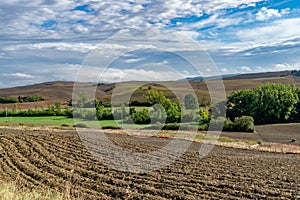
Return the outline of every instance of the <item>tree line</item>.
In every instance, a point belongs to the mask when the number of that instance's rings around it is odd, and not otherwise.
[[[263,85],[252,89],[246,89],[235,91],[225,100],[213,104],[209,106],[201,106],[197,107],[197,100],[193,95],[189,94],[184,97],[184,105],[180,105],[177,101],[173,101],[168,98],[161,92],[152,89],[147,91],[144,97],[145,100],[143,105],[147,105],[148,108],[137,109],[136,105],[140,102],[136,101],[128,105],[122,105],[113,109],[110,104],[95,100],[91,101],[86,95],[82,94],[80,99],[72,110],[69,106],[62,109],[60,102],[54,106],[49,106],[45,109],[33,109],[19,111],[16,103],[13,110],[7,112],[11,116],[45,116],[60,115],[77,118],[82,118],[88,120],[122,120],[127,123],[146,124],[152,123],[165,124],[175,124],[198,121],[200,130],[206,130],[210,127],[218,127],[223,126],[223,130],[234,131],[245,131],[254,132],[254,124],[294,122],[300,119],[300,91],[295,85],[276,83],[267,83]],[[5,116],[7,110],[0,112],[0,116]],[[183,112],[183,110],[191,110],[188,112]]]
[[[29,102],[33,102],[44,101],[44,98],[42,96],[36,95],[29,95],[27,96],[22,96],[24,97],[18,96],[19,97],[9,96],[0,96],[0,103],[16,103]]]

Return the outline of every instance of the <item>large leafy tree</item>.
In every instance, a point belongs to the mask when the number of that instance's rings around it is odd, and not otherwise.
[[[264,85],[253,89],[242,90],[234,92],[228,97],[227,112],[227,116],[233,120],[236,117],[240,117],[244,115],[251,116],[253,117],[256,123],[265,123],[284,122],[291,121],[295,119],[297,115],[297,106],[299,103],[299,89],[294,86],[295,85],[276,83],[268,83]]]
[[[180,122],[181,116],[181,109],[179,104],[175,102],[172,101],[166,97],[164,95],[162,92],[158,92],[157,90],[148,90],[145,97],[147,100],[147,101],[153,105],[157,104],[161,105],[164,109],[166,113],[167,117],[166,118],[166,122],[169,123]]]

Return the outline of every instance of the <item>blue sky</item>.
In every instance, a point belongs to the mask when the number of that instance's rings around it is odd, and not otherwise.
[[[113,47],[109,44],[105,52],[110,56],[134,39],[139,38],[140,49],[115,59],[110,69],[101,80],[106,81],[131,80],[153,80],[174,79],[198,75],[192,68],[177,56],[178,51],[196,57],[200,54],[192,48],[188,48],[180,39],[171,41],[163,40],[166,51],[154,51],[155,47],[149,49],[148,38],[141,35],[137,36],[139,30],[159,30],[163,33],[168,32],[174,32],[185,35],[193,40],[208,53],[222,74],[241,73],[249,73],[267,71],[275,71],[293,69],[300,69],[300,3],[296,0],[155,0],[110,1],[70,0],[37,0],[33,1],[21,0],[11,0],[0,2],[0,87],[8,87],[57,80],[74,81],[81,65],[92,52],[111,36],[124,31],[129,33],[122,43]],[[170,70],[163,71],[159,65],[168,66],[177,71],[177,76]],[[204,70],[201,74],[205,76],[214,75],[210,70]],[[100,74],[92,73],[87,76],[87,80],[91,80]],[[105,68],[100,60],[94,67]],[[179,45],[174,49],[174,43]]]

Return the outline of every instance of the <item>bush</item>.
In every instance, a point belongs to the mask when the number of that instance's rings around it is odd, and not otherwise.
[[[36,95],[31,95],[21,98],[21,101],[24,102],[33,102],[44,101],[44,98],[42,96]]]
[[[74,127],[83,128],[88,128],[88,126],[86,124],[82,123],[78,123],[74,125]]]
[[[219,117],[216,119],[212,119],[209,125],[209,129],[212,130],[220,130],[227,131],[246,132],[253,132],[255,131],[254,120],[251,116],[244,116],[235,118],[234,122],[233,122],[228,118],[223,117]]]
[[[209,130],[215,131],[218,130],[223,130],[223,129],[226,119],[225,117],[219,117],[215,119],[211,119],[210,123],[209,124]]]
[[[137,111],[131,115],[131,117],[132,121],[136,124],[149,124],[151,122],[150,115],[149,111],[146,109],[141,110],[143,111]]]
[[[195,114],[193,113],[187,113],[189,114],[184,114],[182,117],[182,122],[193,122],[195,119]]]
[[[150,110],[151,123],[157,123],[157,122],[161,123],[165,123],[166,121],[166,119],[167,115],[165,110],[161,105],[157,104],[153,106]]]
[[[105,126],[100,128],[104,129],[122,129],[120,127],[116,126]]]
[[[15,97],[7,96],[4,96],[0,97],[0,103],[17,103],[18,101],[19,100]]]
[[[223,130],[226,131],[232,131],[233,129],[233,122],[228,118],[226,118],[226,120],[224,122]]]
[[[197,103],[195,95],[189,94],[185,96],[184,99],[184,104],[186,109],[196,109],[198,107],[198,103]]]
[[[199,119],[200,123],[208,123],[210,120],[210,115],[208,111],[208,110],[200,108],[199,115]]]
[[[232,131],[233,129],[233,122],[228,118],[223,117],[219,117],[216,119],[212,119],[209,125],[210,130],[215,130]]]
[[[201,131],[207,131],[208,129],[208,124],[201,124],[203,125],[199,125],[198,130]]]
[[[114,119],[113,114],[111,109],[106,108],[102,105],[98,106],[96,108],[96,116],[98,120],[112,120]]]
[[[134,100],[136,101],[131,101],[129,104],[129,106],[134,106],[149,107],[151,106],[154,105],[149,102],[145,101],[140,101]]]
[[[180,124],[176,123],[168,123],[170,124],[165,124],[162,129],[163,130],[178,130],[180,128]]]
[[[243,117],[239,117],[235,118],[235,119],[232,126],[233,130],[232,128],[233,131],[248,132],[253,132],[255,131],[254,120],[251,116],[241,116]]]

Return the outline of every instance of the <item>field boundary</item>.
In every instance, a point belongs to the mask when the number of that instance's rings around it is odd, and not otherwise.
[[[199,143],[213,144],[213,145],[230,148],[249,150],[267,152],[273,153],[290,154],[300,154],[300,147],[295,145],[290,144],[283,144],[271,142],[263,142],[259,141],[249,140],[236,139],[228,137],[222,137],[207,136],[205,131],[198,131],[197,135],[191,135],[195,133],[187,130],[180,132],[184,134],[184,137],[176,138],[176,132],[167,130],[160,130],[157,134],[157,130],[132,130],[130,136],[137,137],[135,136],[144,137],[158,137],[164,139],[180,139],[193,141]],[[22,130],[27,131],[35,131],[42,130],[40,131],[58,132],[63,133],[61,132],[66,132],[75,131],[74,128],[69,127],[69,129],[57,129],[57,127],[43,126],[39,127],[21,126],[0,126],[0,129]],[[104,132],[111,134],[126,134],[121,130],[105,129]],[[86,128],[79,128],[85,130],[98,130],[100,129]],[[130,131],[128,128],[126,132]],[[255,134],[254,132],[250,134]]]

